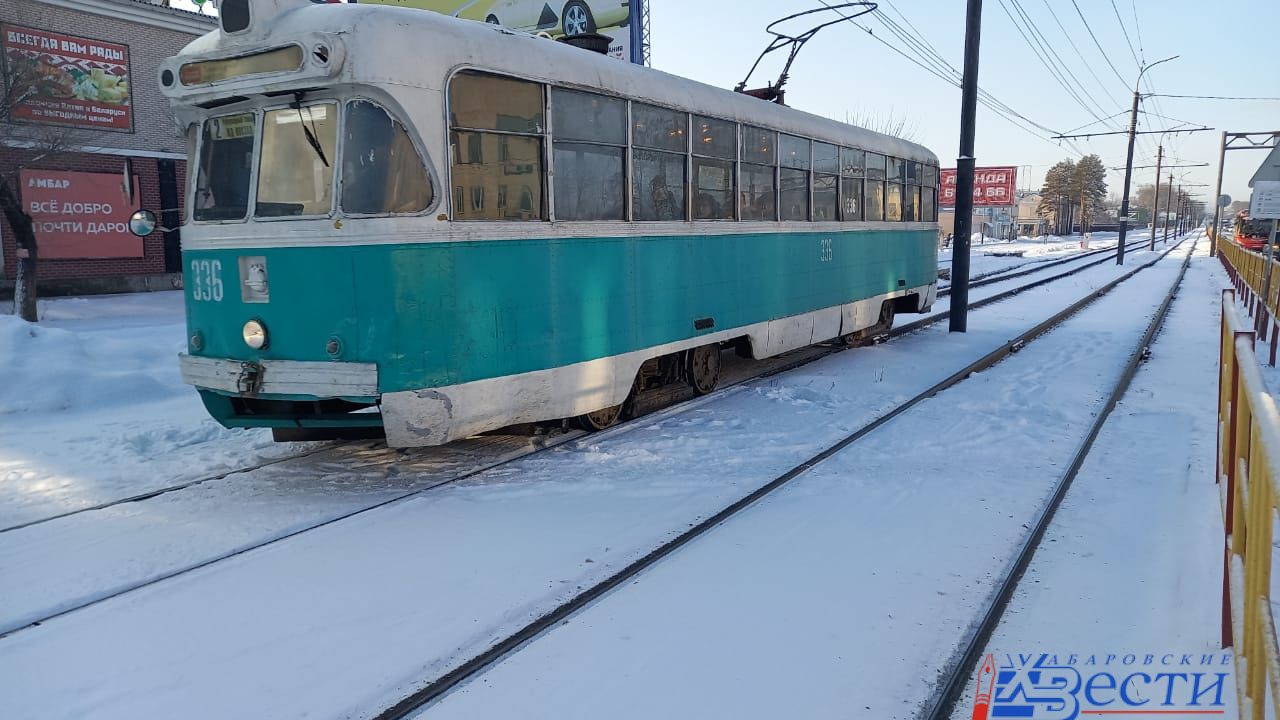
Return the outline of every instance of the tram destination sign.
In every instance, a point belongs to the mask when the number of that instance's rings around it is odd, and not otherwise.
[[[10,110],[10,119],[19,122],[62,125],[126,132],[132,132],[133,124],[130,90],[129,46],[31,28],[6,24],[0,26],[0,44],[10,96],[21,98]]]
[[[975,169],[973,203],[975,207],[1011,206],[1016,204],[1015,194],[1017,178],[1017,167],[980,167]],[[939,206],[945,208],[954,208],[956,204],[956,168],[940,170],[940,191]]]

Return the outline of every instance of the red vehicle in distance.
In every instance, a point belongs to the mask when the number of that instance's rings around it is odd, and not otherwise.
[[[1244,249],[1259,251],[1264,249],[1270,236],[1270,223],[1264,220],[1257,220],[1249,218],[1246,212],[1241,212],[1237,217],[1234,224],[1234,241]]]

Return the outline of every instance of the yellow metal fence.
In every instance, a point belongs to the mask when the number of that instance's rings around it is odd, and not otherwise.
[[[1267,278],[1268,260],[1260,253],[1244,249],[1229,238],[1224,237],[1218,246],[1220,259],[1231,278],[1240,299],[1252,320],[1251,324],[1259,340],[1270,345],[1267,357],[1268,365],[1275,366],[1277,358],[1277,344],[1280,339],[1280,325],[1276,322],[1280,313],[1280,261],[1274,258],[1270,261],[1271,275],[1269,283]]]
[[[1234,646],[1239,716],[1251,720],[1264,720],[1269,699],[1273,713],[1280,705],[1280,656],[1270,598],[1273,555],[1272,534],[1277,508],[1277,482],[1280,478],[1280,410],[1274,397],[1267,392],[1255,352],[1255,332],[1251,321],[1237,309],[1234,290],[1225,290],[1222,301],[1217,480],[1220,484],[1225,531],[1222,630],[1224,647]]]

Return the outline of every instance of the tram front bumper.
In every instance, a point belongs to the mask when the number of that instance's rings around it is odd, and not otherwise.
[[[331,398],[372,398],[378,396],[378,376],[376,363],[277,360],[243,361],[229,359],[197,357],[181,352],[179,356],[181,374],[185,383],[201,388],[236,395],[259,396],[301,396],[320,399]]]

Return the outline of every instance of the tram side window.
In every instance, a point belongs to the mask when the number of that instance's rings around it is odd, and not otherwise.
[[[633,218],[638,221],[681,221],[686,219],[686,169],[688,146],[688,117],[685,113],[633,102],[631,117],[632,126],[633,164]]]
[[[324,215],[331,212],[333,201],[334,164],[337,158],[337,105],[332,102],[271,110],[264,114],[262,144],[254,217],[280,217]]]
[[[193,207],[193,219],[198,221],[243,220],[247,215],[255,137],[255,116],[251,112],[210,118],[204,123]]]
[[[926,222],[936,222],[936,200],[938,171],[936,167],[926,165],[923,170],[922,205],[922,220]]]
[[[392,118],[383,108],[369,101],[358,100],[347,103],[347,115],[344,134],[342,208],[348,214],[390,214],[419,212],[426,209],[433,201],[433,189],[425,168],[404,126]]]
[[[900,221],[904,220],[903,193],[902,181],[904,176],[904,165],[901,159],[890,157],[886,159],[885,212],[885,221]]]
[[[837,146],[814,141],[813,146],[813,221],[837,221],[839,156]]]
[[[840,219],[846,221],[855,221],[862,220],[863,196],[863,179],[865,171],[865,153],[861,150],[840,148]]]
[[[545,125],[543,88],[540,84],[472,72],[461,72],[449,84],[454,217],[459,220],[541,220],[546,218],[544,199],[543,136]]]
[[[886,161],[883,155],[867,152],[865,158],[865,171],[866,177],[864,201],[865,219],[869,221],[883,221],[885,217],[885,173]]]
[[[693,120],[694,135],[693,140],[692,176],[693,192],[693,219],[732,220],[736,215],[734,179],[737,144],[737,125],[732,122],[710,118],[695,116]]]
[[[810,141],[804,138],[786,135],[782,135],[780,141],[780,160],[782,167],[780,171],[780,215],[782,220],[792,220],[805,221],[809,220],[809,170],[811,166],[810,149]]]
[[[553,126],[555,215],[557,220],[625,220],[625,184],[624,161],[626,146],[626,101],[600,95],[556,88],[552,90]]]
[[[741,220],[772,221],[777,220],[777,133],[771,130],[743,125],[741,139]]]

